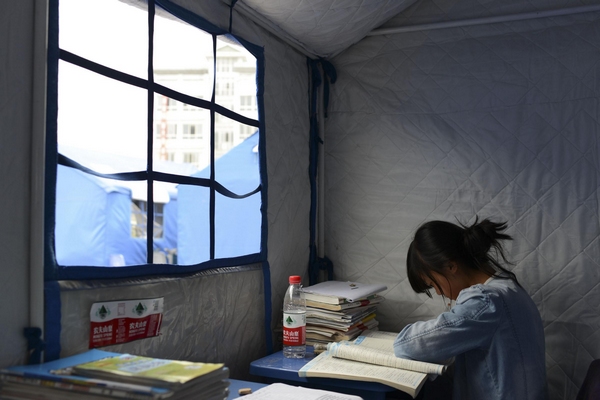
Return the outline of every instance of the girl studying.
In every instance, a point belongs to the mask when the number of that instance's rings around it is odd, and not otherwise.
[[[504,232],[507,223],[496,223],[486,219],[480,222],[476,219],[472,225],[464,226],[442,221],[431,221],[422,225],[416,232],[407,254],[407,273],[412,289],[418,293],[425,293],[431,297],[430,288],[447,300],[449,308],[435,319],[408,324],[398,335],[394,343],[394,352],[397,357],[437,363],[454,358],[453,379],[453,399],[495,399],[544,400],[548,398],[545,359],[545,343],[542,320],[534,302],[518,282],[515,274],[503,267],[500,262],[507,262],[501,241],[513,239]],[[452,300],[456,304],[450,308]]]

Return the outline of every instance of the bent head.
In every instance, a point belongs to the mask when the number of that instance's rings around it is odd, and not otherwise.
[[[431,221],[422,225],[416,232],[407,254],[407,273],[412,289],[418,293],[425,293],[431,297],[430,289],[434,288],[437,294],[455,300],[460,290],[453,290],[452,283],[454,272],[463,267],[465,261],[462,252],[462,239],[464,229],[454,224],[443,221]]]
[[[483,283],[489,276],[494,276],[498,273],[513,280],[518,283],[514,274],[501,266],[497,259],[489,254],[491,248],[496,249],[496,255],[501,257],[507,263],[500,241],[512,239],[509,235],[502,233],[506,228],[506,223],[495,223],[485,219],[480,222],[476,219],[472,226],[464,226],[442,221],[430,221],[420,226],[416,232],[407,254],[407,273],[412,289],[418,293],[426,293],[431,297],[430,289],[434,288],[439,295],[455,300],[461,290],[476,283]]]

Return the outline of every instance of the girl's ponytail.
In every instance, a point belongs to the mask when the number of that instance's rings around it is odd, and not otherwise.
[[[471,268],[483,271],[494,276],[497,271],[518,283],[515,275],[500,264],[499,259],[501,258],[504,263],[511,264],[506,258],[501,241],[506,240],[512,240],[512,237],[502,232],[508,227],[506,222],[495,223],[486,218],[479,223],[477,216],[475,222],[470,226],[463,226],[463,245],[468,257],[464,258],[472,260]]]

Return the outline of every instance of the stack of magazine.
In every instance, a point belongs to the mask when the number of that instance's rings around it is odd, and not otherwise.
[[[229,396],[229,369],[220,363],[205,363],[162,359],[109,352],[94,349],[81,354],[37,365],[15,366],[0,370],[0,399],[40,399],[49,400],[78,399],[85,400],[115,398],[141,400],[157,400],[161,399],[178,400],[182,399],[223,400]]]
[[[376,319],[377,305],[385,299],[379,294],[387,289],[386,285],[376,284],[365,284],[356,282],[334,281],[326,281],[302,289],[306,302],[306,345],[324,344],[354,339],[366,330],[376,329],[379,323]]]

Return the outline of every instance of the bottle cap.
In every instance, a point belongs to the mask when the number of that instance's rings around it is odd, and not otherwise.
[[[289,277],[289,284],[297,284],[301,283],[301,277],[297,275],[294,275]]]

